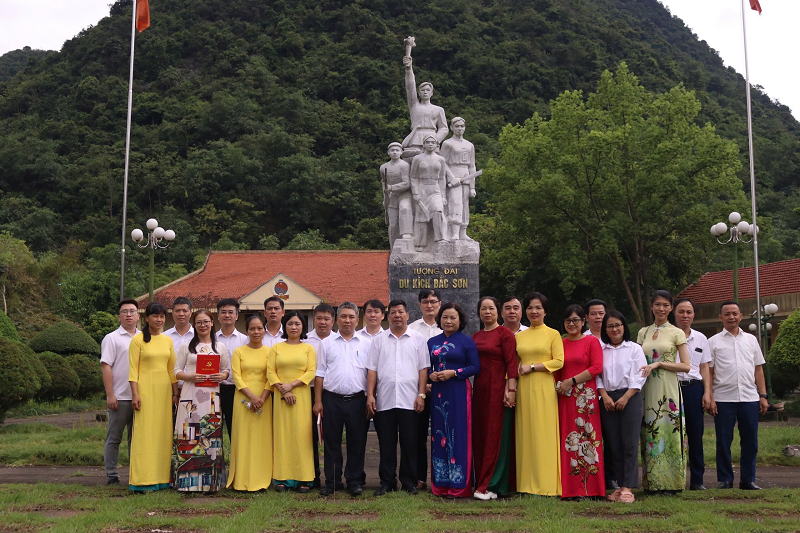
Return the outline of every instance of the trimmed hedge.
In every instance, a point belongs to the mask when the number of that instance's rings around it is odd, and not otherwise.
[[[13,341],[20,342],[21,339],[13,323],[9,317],[0,309],[0,339],[4,339],[9,341]]]
[[[100,346],[92,337],[79,327],[69,322],[58,322],[48,327],[31,340],[29,344],[32,349],[38,353],[50,351],[58,354],[64,356],[72,354],[90,354],[94,356],[100,356]]]
[[[74,396],[79,393],[81,382],[78,375],[71,365],[66,361],[64,357],[52,352],[43,352],[38,355],[40,360],[49,373],[51,378],[51,385],[47,388],[42,388],[37,396],[40,399],[49,401]]]
[[[0,423],[4,420],[6,412],[11,408],[23,403],[34,397],[41,387],[42,379],[37,372],[37,367],[41,364],[35,354],[23,344],[0,339],[0,384]]]
[[[791,314],[781,323],[778,335],[774,343],[770,348],[768,355],[771,373],[771,381],[774,394],[778,397],[785,397],[800,385],[800,308]]]
[[[77,392],[74,396],[78,398],[85,398],[89,395],[96,392],[100,392],[104,390],[101,366],[99,360],[90,355],[80,354],[73,354],[64,358],[67,363],[75,372],[79,379],[80,385]]]

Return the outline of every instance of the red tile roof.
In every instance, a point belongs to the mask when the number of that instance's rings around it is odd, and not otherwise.
[[[323,251],[211,251],[201,269],[160,288],[154,292],[154,300],[169,307],[176,297],[185,296],[191,300],[194,308],[213,308],[220,299],[228,297],[239,300],[260,287],[278,274],[284,274],[331,305],[337,305],[345,301],[352,301],[360,305],[373,297],[388,302],[389,294],[388,267],[389,251]],[[140,307],[146,306],[149,296],[138,297]]]
[[[800,259],[792,259],[759,266],[759,277],[760,293],[762,297],[784,294],[800,293]],[[733,270],[706,273],[695,283],[690,285],[680,292],[678,296],[692,299],[696,304],[713,303],[733,299]],[[755,280],[754,267],[747,267],[738,269],[739,299],[755,298]]]

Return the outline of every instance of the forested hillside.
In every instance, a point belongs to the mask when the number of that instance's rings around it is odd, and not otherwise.
[[[605,69],[615,70],[622,60],[649,91],[664,92],[682,82],[703,104],[696,122],[715,124],[718,134],[736,141],[746,162],[744,78],[723,66],[719,57],[655,0],[404,0],[327,1],[155,0],[151,3],[152,27],[137,36],[129,204],[129,230],[152,216],[178,233],[178,241],[156,259],[176,275],[194,268],[206,249],[326,246],[381,248],[387,246],[376,168],[385,160],[385,145],[406,136],[409,126],[403,86],[402,38],[414,34],[417,44],[413,54],[418,81],[429,80],[435,85],[434,103],[467,120],[467,138],[476,144],[479,168],[501,153],[498,138],[503,125],[523,122],[537,112],[547,117],[550,101],[567,89],[593,90]],[[31,58],[21,72],[0,86],[0,228],[25,241],[35,254],[66,253],[60,276],[85,277],[87,265],[108,271],[108,284],[94,289],[91,305],[108,306],[116,297],[113,281],[114,252],[119,242],[130,26],[130,1],[113,3],[109,16],[66,43],[60,52]],[[771,220],[772,242],[765,241],[764,256],[770,261],[800,254],[800,195],[800,131],[789,111],[756,89],[753,94],[760,209]],[[492,217],[491,198],[480,185],[475,211]],[[747,190],[747,164],[739,174]]]

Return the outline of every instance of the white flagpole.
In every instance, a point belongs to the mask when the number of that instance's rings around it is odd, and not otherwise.
[[[130,56],[129,87],[128,95],[127,120],[124,173],[123,198],[122,226],[121,241],[121,274],[120,299],[125,299],[125,254],[127,206],[128,177],[129,173],[130,140],[131,132],[132,96],[132,90],[134,67],[134,49],[136,29],[137,5],[137,1],[133,0],[132,7],[131,51]]]
[[[753,137],[752,128],[752,116],[748,61],[746,31],[746,15],[745,0],[742,0],[742,19],[745,65],[746,90],[748,132],[750,173],[751,195],[752,222],[754,230],[753,241],[755,283],[757,327],[759,344],[761,344],[762,338],[762,311],[760,295],[758,248],[758,236],[756,216],[756,188],[754,170]]]

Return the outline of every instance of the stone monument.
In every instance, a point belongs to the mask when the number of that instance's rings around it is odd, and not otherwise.
[[[477,306],[479,295],[479,267],[480,245],[465,233],[469,224],[469,199],[475,197],[475,181],[483,171],[476,170],[474,145],[464,138],[466,121],[458,116],[451,121],[453,136],[447,139],[450,130],[444,109],[431,103],[433,85],[428,82],[420,83],[418,94],[412,65],[411,50],[416,44],[413,36],[405,39],[406,53],[403,59],[405,85],[412,132],[400,143],[392,142],[388,147],[390,161],[379,167],[391,249],[389,264],[390,298],[406,300],[413,321],[421,317],[417,303],[419,290],[427,288],[436,289],[442,296],[442,301],[459,303],[467,315],[468,323],[465,331],[471,334],[479,329]]]

